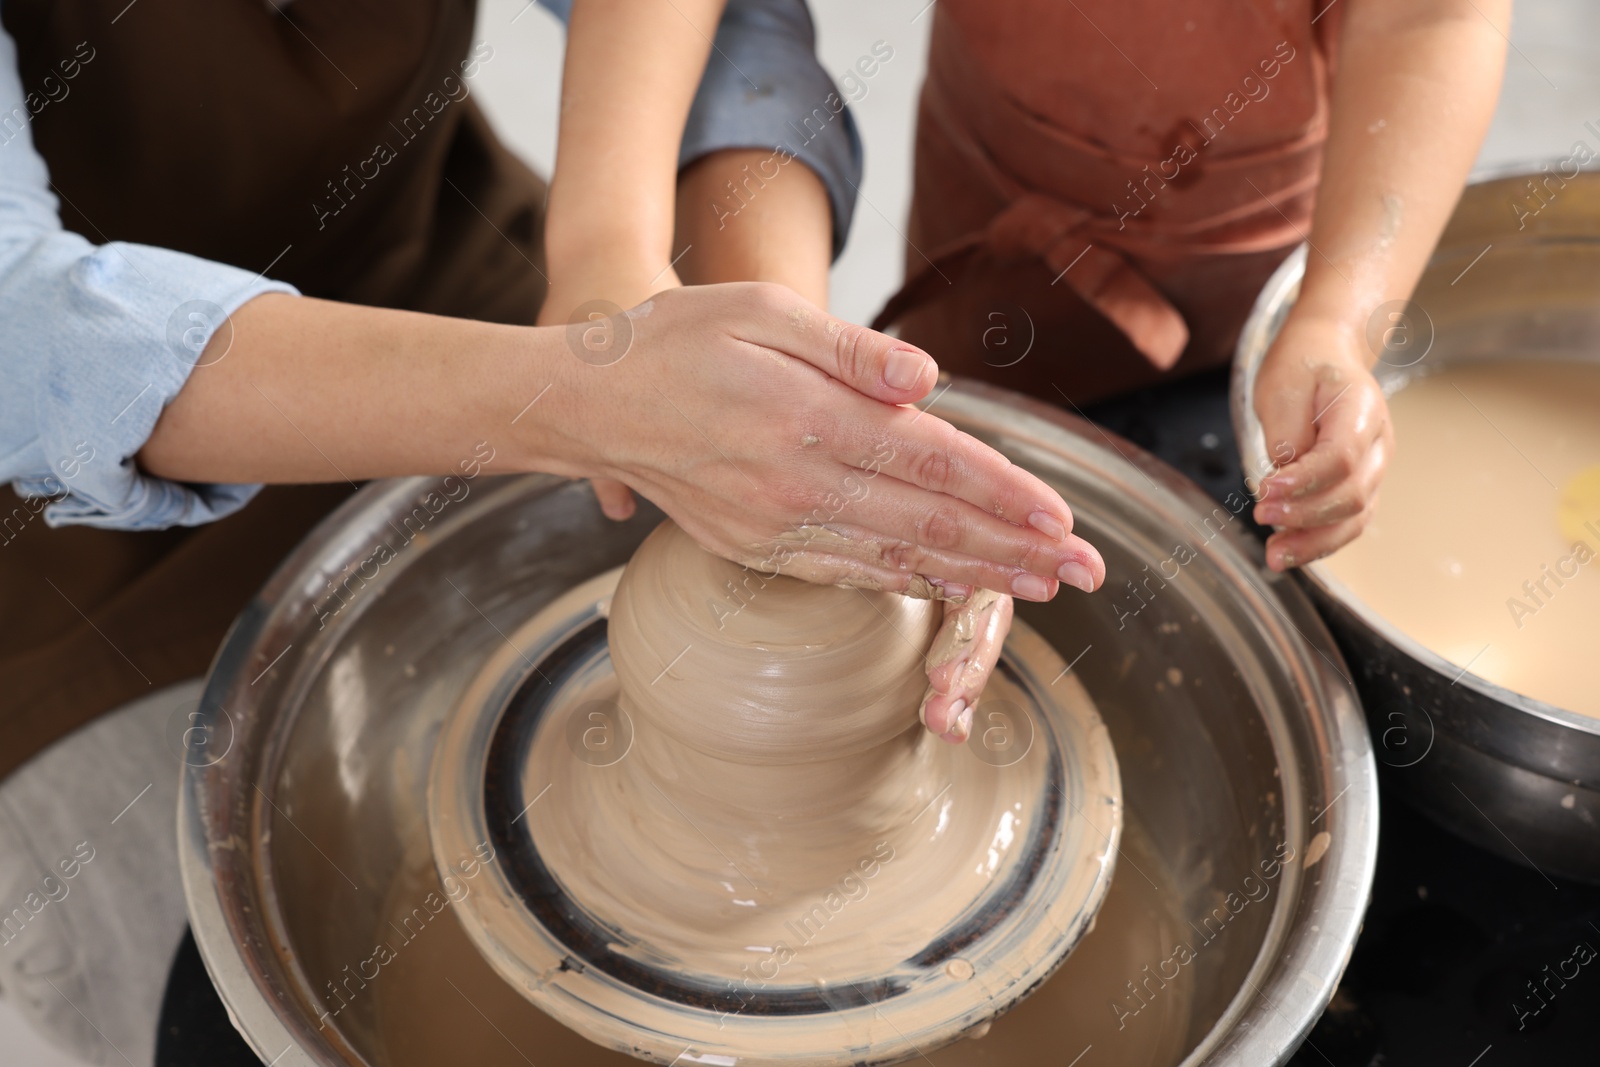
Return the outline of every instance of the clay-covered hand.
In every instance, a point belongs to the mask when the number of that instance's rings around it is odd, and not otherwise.
[[[1257,522],[1278,527],[1267,543],[1268,566],[1280,571],[1299,566],[1329,554],[1357,537],[1373,516],[1385,467],[1395,445],[1385,397],[1369,368],[1370,360],[1359,335],[1342,323],[1290,316],[1261,366],[1253,400],[1276,470],[1262,481],[1254,514]]]
[[[984,589],[973,590],[963,587],[946,587],[943,624],[926,659],[929,687],[918,712],[929,731],[952,743],[964,743],[970,735],[977,701],[998,660],[1013,617],[1012,597]]]
[[[942,582],[993,589],[1040,601],[1051,599],[1062,580],[1088,592],[1104,581],[1104,563],[1093,547],[1072,533],[1072,513],[1047,484],[933,414],[906,405],[929,395],[938,371],[929,355],[885,335],[834,318],[784,287],[758,282],[674,289],[657,295],[613,324],[626,355],[569,362],[571,393],[605,409],[606,434],[572,443],[585,474],[619,481],[654,501],[696,539],[720,555],[765,573],[780,572],[812,581],[935,596]]]

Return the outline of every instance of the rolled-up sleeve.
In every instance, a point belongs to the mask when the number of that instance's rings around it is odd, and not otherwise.
[[[178,483],[144,474],[133,459],[151,433],[164,407],[178,394],[218,329],[231,330],[225,318],[247,301],[266,292],[294,292],[293,288],[239,269],[168,250],[121,242],[97,245],[62,228],[47,168],[30,141],[31,103],[19,81],[13,40],[0,28],[0,377],[0,476],[26,498],[56,497],[43,511],[49,525],[77,523],[116,528],[148,529],[205,523],[242,507],[260,486]]]
[[[714,151],[738,148],[771,149],[776,155],[772,166],[752,180],[774,177],[775,169],[795,158],[816,173],[829,195],[833,225],[833,255],[843,250],[853,216],[862,172],[862,144],[846,100],[815,56],[815,29],[805,0],[729,0],[714,39],[714,45],[686,123],[680,150],[680,168]],[[573,0],[540,0],[541,4],[566,22]]]

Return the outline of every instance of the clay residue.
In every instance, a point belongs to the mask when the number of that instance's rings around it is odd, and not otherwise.
[[[1003,595],[990,590],[980,588],[948,618],[925,657],[925,669],[930,674],[938,668],[969,657],[980,637],[995,638],[1000,616],[993,609]]]
[[[838,547],[855,544],[854,540],[848,536],[820,523],[804,523],[781,531],[774,539],[775,543],[808,545],[818,544]]]
[[[1400,196],[1393,194],[1385,194],[1382,198],[1382,213],[1379,224],[1377,245],[1379,251],[1387,251],[1392,245],[1400,230],[1403,220],[1404,202]]]

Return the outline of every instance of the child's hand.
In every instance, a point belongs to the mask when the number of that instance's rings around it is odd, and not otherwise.
[[[1374,514],[1382,476],[1395,443],[1386,401],[1372,373],[1360,335],[1341,322],[1290,316],[1264,361],[1257,379],[1254,402],[1269,453],[1279,463],[1276,471],[1263,481],[1254,514],[1257,522],[1279,528],[1267,542],[1268,566],[1280,571],[1326,556],[1358,536]]]
[[[941,589],[946,598],[943,626],[926,664],[930,684],[918,713],[929,731],[952,743],[963,743],[969,737],[978,700],[999,657],[1013,617],[1013,598],[987,590],[956,586]]]

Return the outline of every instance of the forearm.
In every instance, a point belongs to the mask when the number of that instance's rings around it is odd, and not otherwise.
[[[780,285],[734,284],[668,290],[610,326],[621,350],[569,347],[566,328],[516,328],[273,295],[247,302],[203,354],[204,360],[165,410],[136,460],[159,477],[223,481],[324,481],[389,475],[534,470],[619,480],[646,495],[703,544],[725,558],[822,582],[917,593],[953,585],[986,588],[1046,601],[1064,579],[1092,587],[1104,579],[1103,561],[1071,528],[1071,510],[1048,485],[937,418],[919,418],[909,405],[930,392],[937,372],[930,357],[892,338],[836,320]],[[807,509],[844,534],[817,548],[796,532]],[[927,514],[948,518],[937,547],[925,544]],[[927,470],[954,472],[927,485]],[[996,517],[996,513],[1027,518],[1026,527]],[[871,494],[849,491],[873,478]]]
[[[1380,303],[1409,297],[1459,196],[1493,112],[1504,61],[1510,0],[1345,0],[1349,5],[1342,39],[1322,175],[1310,239],[1313,247],[1295,314],[1325,318],[1357,332]]]
[[[779,149],[733,149],[713,153],[686,167],[678,180],[676,246],[684,250],[676,272],[687,285],[742,280],[772,281],[787,285],[819,306],[826,307],[832,238],[832,212],[826,190],[814,171]]]
[[[576,0],[568,29],[556,167],[550,191],[546,240],[554,284],[563,293],[577,289],[562,278],[563,271],[586,271],[602,277],[604,260],[666,264],[670,262],[679,146],[688,112],[704,69],[724,0]],[[562,320],[571,309],[553,309]]]
[[[177,481],[230,483],[351,481],[384,476],[460,472],[462,463],[476,460],[490,470],[539,470],[579,475],[574,443],[562,427],[576,406],[572,388],[552,384],[569,356],[558,331],[521,328],[272,294],[247,302],[214,338],[180,393],[165,409],[136,459],[147,473]]]

